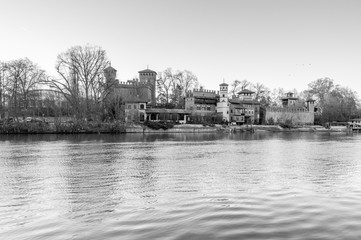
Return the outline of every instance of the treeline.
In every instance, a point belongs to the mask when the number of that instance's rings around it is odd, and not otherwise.
[[[50,76],[36,64],[27,58],[4,62],[0,62],[0,113],[3,118],[7,112],[8,118],[14,118],[18,120],[27,116],[45,116],[60,117],[65,116],[77,119],[105,119],[106,108],[113,108],[116,104],[105,100],[110,91],[111,86],[106,83],[103,71],[110,64],[105,51],[98,46],[75,46],[60,54],[57,57],[55,68],[58,74],[56,77]]]

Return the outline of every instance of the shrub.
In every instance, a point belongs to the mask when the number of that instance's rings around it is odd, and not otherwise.
[[[146,126],[152,129],[156,130],[160,129],[164,129],[165,130],[170,129],[174,127],[174,123],[170,122],[161,122],[163,121],[157,122],[147,121],[143,124]]]
[[[283,128],[293,128],[294,126],[294,124],[292,120],[290,119],[289,119],[285,120],[286,121],[280,123],[279,125]]]
[[[275,125],[275,121],[274,121],[273,117],[269,117],[271,118],[268,118],[267,123],[269,125]]]

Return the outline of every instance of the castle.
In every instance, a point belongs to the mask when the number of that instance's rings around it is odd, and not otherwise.
[[[294,123],[299,124],[313,124],[314,120],[314,100],[310,99],[306,100],[306,107],[299,103],[297,98],[291,91],[282,99],[282,107],[261,107],[260,103],[254,99],[255,92],[245,89],[237,93],[237,96],[228,97],[228,83],[220,83],[218,92],[201,88],[192,90],[187,92],[185,98],[185,109],[166,109],[156,108],[156,72],[149,69],[139,71],[139,79],[128,80],[127,82],[120,82],[116,78],[116,71],[113,67],[109,66],[104,71],[106,82],[110,89],[109,97],[119,97],[121,100],[126,122],[153,120],[174,121],[185,122],[220,121],[237,125],[248,124],[257,124],[283,122],[290,120]]]
[[[110,66],[103,70],[106,81],[106,85],[108,86],[110,91],[109,98],[120,97],[121,101],[124,105],[125,119],[126,122],[135,121],[144,121],[146,118],[146,111],[147,107],[154,107],[156,104],[156,77],[157,73],[155,71],[148,69],[143,70],[138,72],[139,74],[139,79],[128,80],[127,82],[120,82],[116,78],[116,74],[117,70]]]
[[[282,103],[282,107],[268,107],[264,108],[264,115],[263,122],[268,123],[273,122],[275,123],[280,122],[284,122],[289,120],[296,124],[314,124],[315,100],[311,99],[310,98],[306,100],[306,106],[302,105],[305,103],[298,103],[298,98],[294,96],[294,93],[288,92],[285,97],[281,99]]]

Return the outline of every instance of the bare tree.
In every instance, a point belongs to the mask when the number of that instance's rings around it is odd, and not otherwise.
[[[256,84],[252,84],[252,90],[254,90],[255,94],[255,100],[260,102],[263,106],[269,106],[271,103],[271,93],[269,89],[265,86],[262,84],[257,82]]]
[[[28,58],[11,61],[6,63],[4,68],[7,73],[8,82],[7,86],[7,90],[9,94],[11,104],[13,109],[13,113],[15,117],[18,117],[18,111],[21,106],[23,114],[27,112],[29,105],[29,100],[32,98],[36,98],[36,94],[34,92],[42,82],[46,79],[46,75],[45,71],[39,68],[36,64],[29,60]]]
[[[5,67],[5,63],[1,62],[0,63],[0,118],[2,118],[4,113],[4,107],[5,92],[5,88],[7,84],[6,79],[7,79],[6,76],[7,73]]]
[[[62,79],[51,79],[51,86],[55,88],[63,94],[63,95],[69,102],[76,114],[79,118],[83,117],[83,113],[87,118],[92,112],[94,113],[98,110],[101,103],[106,97],[108,90],[105,83],[103,72],[109,63],[106,55],[106,51],[97,46],[75,46],[63,53],[59,54],[57,58],[56,69],[61,78]],[[95,110],[92,106],[96,106]]]
[[[251,85],[251,81],[250,83],[249,81],[245,79],[246,80],[239,81],[241,80],[234,80],[231,84],[231,88],[230,92],[232,95],[236,95],[239,91],[246,89],[247,87]]]
[[[171,68],[168,68],[162,72],[158,73],[157,85],[158,95],[158,101],[162,106],[174,108],[175,107],[182,108],[184,104],[184,98],[186,95],[187,91],[197,88],[199,84],[197,76],[187,69],[182,71],[178,70],[174,72]]]
[[[184,70],[182,71],[177,71],[176,75],[175,73],[175,77],[177,80],[182,92],[182,96],[184,97],[188,91],[198,87],[199,84],[197,76],[190,71],[188,70]]]
[[[173,92],[173,89],[175,82],[176,79],[173,72],[171,68],[168,68],[162,72],[158,73],[157,85],[158,91],[158,100],[161,104],[168,105],[171,101],[171,96]]]

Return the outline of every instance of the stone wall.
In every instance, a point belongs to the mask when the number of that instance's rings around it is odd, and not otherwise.
[[[305,109],[300,109],[298,110],[296,109],[293,111],[286,109],[281,109],[283,108],[279,109],[266,109],[265,119],[266,123],[268,122],[270,118],[273,118],[274,122],[284,122],[287,120],[292,120],[293,123],[298,124],[314,124],[314,113],[310,112]]]

